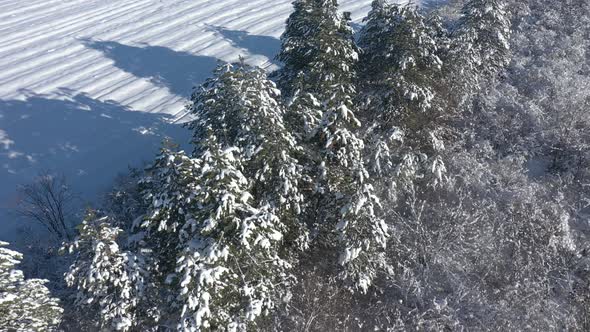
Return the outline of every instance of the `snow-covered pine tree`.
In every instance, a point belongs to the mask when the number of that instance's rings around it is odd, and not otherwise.
[[[318,8],[318,0],[294,0],[293,5],[294,9],[287,20],[285,30],[281,36],[281,48],[276,58],[283,63],[283,67],[274,73],[283,97],[288,100],[290,105],[287,117],[290,127],[295,128],[295,135],[305,137],[314,132],[322,117],[321,103],[316,96],[307,89],[304,72],[308,65],[312,62],[318,51],[317,37],[320,33],[321,12]]]
[[[195,156],[199,155],[202,146],[201,142],[207,140],[209,135],[214,135],[222,146],[231,146],[239,148],[244,162],[242,172],[250,182],[250,191],[259,206],[268,205],[281,220],[283,225],[289,229],[284,232],[299,244],[300,250],[307,246],[307,232],[298,217],[302,209],[303,199],[300,189],[302,178],[302,167],[296,158],[303,155],[302,149],[285,124],[286,109],[280,101],[281,91],[277,89],[275,83],[269,80],[262,69],[250,66],[242,62],[238,64],[221,66],[217,71],[216,76],[204,84],[202,90],[194,95],[190,111],[198,118],[188,126],[194,131]]]
[[[154,311],[149,313],[145,310],[140,310],[140,306],[155,306],[155,303],[146,303],[146,289],[150,287],[146,261],[140,254],[123,250],[117,242],[117,238],[122,232],[109,217],[99,217],[95,211],[89,211],[79,228],[79,236],[70,244],[66,245],[64,249],[71,253],[75,253],[75,260],[66,274],[65,278],[69,287],[75,287],[78,291],[75,304],[80,306],[80,315],[88,317],[101,329],[127,331],[135,327],[153,325],[157,318]]]
[[[153,257],[159,263],[149,269],[157,278],[164,279],[174,271],[176,267],[173,257],[177,257],[182,248],[178,241],[190,241],[190,235],[183,232],[183,227],[190,217],[190,213],[198,203],[196,196],[200,189],[196,181],[200,173],[201,160],[188,156],[184,151],[177,151],[177,147],[166,141],[159,154],[155,159],[153,165],[146,170],[146,175],[140,182],[144,199],[147,206],[147,212],[145,216],[136,222],[138,245],[142,247],[153,251]]]
[[[144,178],[139,182],[147,209],[144,215],[136,221],[133,240],[137,243],[137,247],[150,252],[153,261],[148,268],[155,285],[159,287],[157,291],[164,305],[159,308],[162,324],[171,328],[178,327],[180,320],[180,312],[185,302],[179,298],[180,288],[176,270],[178,265],[177,261],[193,236],[186,231],[186,224],[194,222],[194,214],[200,203],[197,197],[202,188],[198,184],[196,179],[200,176],[201,160],[189,156],[183,151],[179,151],[177,146],[167,140],[156,158],[152,166],[147,169]]]
[[[390,5],[381,0],[375,0],[372,5],[372,9],[366,19],[366,25],[361,33],[359,44],[363,51],[359,67],[362,86],[371,104],[376,103],[374,109],[381,109],[384,114],[375,121],[385,122],[391,127],[391,121],[410,114],[420,112],[422,117],[430,110],[440,105],[435,104],[435,85],[440,77],[440,71],[443,63],[439,57],[439,47],[444,41],[441,37],[440,19],[436,16],[425,17],[415,5]]]
[[[392,85],[396,82],[387,82],[381,78],[387,74],[382,71],[387,71],[390,64],[388,63],[392,50],[390,44],[393,17],[392,8],[385,0],[374,0],[371,4],[371,9],[364,19],[365,24],[361,31],[359,36],[358,45],[362,50],[359,63],[359,77],[360,87],[368,92],[370,88],[379,83],[383,84],[388,83]]]
[[[442,61],[439,57],[440,52],[439,47],[445,43],[439,18],[436,16],[426,17],[412,4],[405,5],[389,4],[381,0],[375,0],[373,4],[360,38],[359,43],[363,50],[360,66],[363,99],[366,106],[366,117],[374,123],[371,127],[372,169],[378,173],[390,174],[392,169],[401,165],[403,169],[421,165],[426,155],[432,162],[434,156],[442,146],[438,135],[444,102],[437,94],[441,78]],[[407,151],[391,151],[393,147]],[[392,157],[400,160],[391,161]]]
[[[321,13],[317,9],[317,0],[295,0],[293,3],[293,11],[287,20],[285,30],[280,38],[282,45],[277,57],[284,65],[277,73],[278,86],[286,97],[292,96],[298,88],[293,83],[296,81],[299,74],[312,60],[318,47],[314,44],[315,38],[319,33],[320,26],[318,22],[321,18],[317,16]]]
[[[366,291],[376,274],[381,261],[379,253],[386,244],[387,228],[377,215],[378,201],[368,180],[363,160],[364,142],[356,135],[361,124],[355,114],[356,89],[355,84],[358,55],[348,14],[339,14],[336,0],[294,1],[295,10],[287,22],[287,29],[282,37],[283,45],[279,58],[286,66],[279,72],[279,82],[289,98],[289,119],[299,119],[294,126],[302,132],[307,151],[312,151],[306,157],[306,169],[315,183],[315,192],[308,193],[320,208],[309,215],[320,230],[319,245],[338,249],[342,268],[342,276],[356,288]]]
[[[22,259],[22,255],[18,252],[5,248],[9,244],[0,241],[0,330],[5,331],[55,331],[60,323],[63,310],[59,305],[59,300],[51,297],[50,292],[44,284],[48,281],[40,279],[25,279],[22,271],[14,268]]]
[[[179,307],[177,315],[171,318],[179,330],[186,331],[213,329],[242,330],[256,326],[256,319],[273,309],[290,282],[290,259],[284,252],[302,249],[307,245],[306,233],[298,218],[303,196],[298,192],[301,171],[294,156],[299,149],[283,123],[284,108],[279,104],[280,92],[260,68],[252,68],[242,63],[237,65],[222,65],[202,87],[194,93],[189,109],[197,119],[188,125],[194,132],[194,151],[192,157],[165,149],[148,174],[145,193],[150,205],[142,225],[149,235],[144,238],[159,260],[160,275],[167,278],[168,288],[175,294],[170,307]],[[164,239],[154,243],[151,239]]]
[[[449,67],[451,79],[449,83],[453,85],[459,85],[460,90],[456,92],[469,97],[480,87],[481,81],[492,78],[510,62],[510,14],[507,10],[505,0],[468,0],[463,7],[462,15],[452,35],[451,51],[449,55],[449,60],[453,65]]]
[[[289,101],[291,112],[302,120],[302,125],[308,137],[317,135],[320,125],[325,129],[341,118],[348,127],[353,128],[360,125],[351,110],[353,97],[356,92],[353,83],[355,79],[355,68],[358,56],[348,16],[339,14],[336,0],[303,0],[294,2],[295,10],[288,19],[286,31],[281,37],[282,47],[278,57],[285,65],[279,72],[279,86]],[[324,141],[331,139],[325,136],[328,132],[324,132]]]
[[[177,261],[176,271],[179,279],[179,299],[183,305],[178,328],[184,331],[208,329],[231,329],[244,330],[258,317],[272,308],[276,297],[274,286],[280,284],[280,278],[290,266],[277,256],[277,248],[282,237],[278,218],[267,211],[255,209],[249,189],[249,182],[242,172],[242,157],[239,149],[235,147],[222,148],[213,134],[200,144],[202,149],[200,173],[195,181],[199,189],[196,194],[196,208],[185,212],[184,224],[180,232],[186,235],[186,239],[180,239],[180,244],[183,248]]]

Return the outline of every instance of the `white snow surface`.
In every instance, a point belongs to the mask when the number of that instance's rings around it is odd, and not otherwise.
[[[186,143],[191,135],[179,125],[185,114],[183,109],[192,88],[210,76],[218,61],[235,61],[242,55],[248,62],[272,70],[278,65],[273,60],[280,46],[279,37],[284,29],[284,24],[292,9],[291,0],[0,0],[0,239],[9,239],[9,229],[15,230],[15,217],[11,212],[17,201],[17,185],[28,182],[41,170],[63,173],[85,201],[96,201],[97,195],[108,189],[117,173],[125,172],[128,165],[137,166],[152,159],[164,137],[169,136],[179,143]],[[356,28],[370,8],[371,0],[340,0],[341,10],[350,11]]]

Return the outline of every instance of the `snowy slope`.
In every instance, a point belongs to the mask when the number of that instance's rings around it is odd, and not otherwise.
[[[115,175],[132,165],[151,159],[164,136],[170,136],[178,142],[187,142],[188,134],[177,123],[182,122],[184,105],[193,85],[197,85],[210,75],[218,60],[231,61],[242,55],[251,63],[273,69],[273,59],[280,45],[278,38],[284,29],[284,23],[292,8],[290,0],[0,0],[0,239],[6,239],[14,217],[8,213],[16,204],[16,185],[30,180],[39,170],[57,170],[65,174],[84,199],[95,200],[97,194],[109,188]],[[357,25],[369,9],[371,0],[341,0],[341,9],[350,12]]]

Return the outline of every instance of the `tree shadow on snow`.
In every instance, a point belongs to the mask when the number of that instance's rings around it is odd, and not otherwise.
[[[269,59],[270,63],[275,63],[275,58],[280,50],[281,43],[279,39],[270,36],[256,35],[252,35],[246,31],[238,30],[233,30],[222,27],[210,25],[206,25],[209,29],[219,35],[233,46],[237,48],[245,49],[250,55],[262,55]]]
[[[84,94],[76,94],[69,90],[61,89],[58,96],[52,97],[25,92],[28,97],[24,100],[0,100],[0,231],[0,240],[6,236],[7,213],[15,207],[17,185],[31,181],[40,170],[50,170],[64,174],[75,190],[80,193],[83,199],[88,199],[109,189],[115,176],[130,166],[140,166],[142,162],[153,160],[164,137],[170,137],[176,142],[181,143],[188,142],[190,133],[179,125],[174,125],[167,122],[164,115],[138,112],[113,102],[95,100]]]
[[[135,76],[148,79],[157,85],[166,87],[173,93],[179,96],[188,97],[191,93],[193,87],[197,86],[210,76],[212,72],[216,67],[219,61],[213,57],[195,55],[185,52],[180,52],[164,47],[144,44],[140,47],[127,45],[112,41],[100,41],[88,39],[82,39],[83,44],[87,47],[101,52],[107,57],[113,60],[116,67]]]

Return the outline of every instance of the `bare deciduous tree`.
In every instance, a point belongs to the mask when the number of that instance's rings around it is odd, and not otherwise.
[[[45,227],[59,240],[72,240],[70,218],[73,213],[73,204],[76,199],[63,175],[54,175],[47,172],[41,172],[33,182],[20,186],[19,191],[21,197],[17,211],[18,214],[28,219],[36,221]]]

